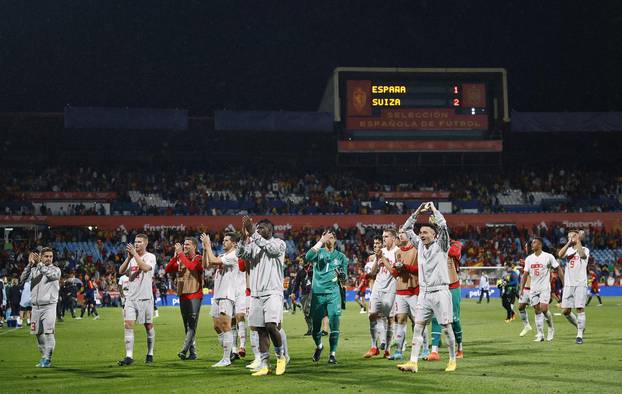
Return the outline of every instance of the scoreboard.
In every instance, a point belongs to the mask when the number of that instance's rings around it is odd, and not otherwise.
[[[437,141],[435,146],[439,146],[438,140],[451,141],[470,140],[467,150],[474,146],[473,140],[499,139],[509,122],[506,73],[504,69],[435,69],[337,68],[334,82],[338,92],[336,103],[336,119],[341,126],[342,139],[363,145],[362,141],[378,140],[387,141],[409,141],[402,146],[422,146],[420,141]],[[371,147],[380,144],[366,144]]]

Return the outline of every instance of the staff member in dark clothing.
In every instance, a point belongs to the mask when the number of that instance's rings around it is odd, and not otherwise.
[[[14,278],[12,281],[12,285],[8,288],[7,295],[8,300],[7,305],[10,305],[11,311],[11,317],[16,320],[19,316],[21,295],[22,291],[18,283],[18,279]]]
[[[61,288],[62,300],[63,305],[62,308],[62,316],[64,317],[67,310],[69,310],[71,314],[72,318],[76,318],[74,310],[77,302],[77,295],[78,289],[75,282],[75,276],[72,272],[64,282]]]
[[[59,280],[59,285],[58,300],[56,306],[56,312],[57,320],[61,322],[63,322],[64,321],[63,316],[63,302],[64,304],[62,291],[59,290],[61,289],[64,284],[65,278],[61,276]]]
[[[292,292],[299,292],[305,320],[307,324],[308,328],[307,332],[303,335],[308,336],[312,335],[311,303],[311,287],[313,274],[312,273],[312,264],[308,264],[306,265],[301,265],[292,284]]]
[[[519,277],[517,272],[513,270],[512,265],[506,265],[506,273],[503,278],[501,283],[498,286],[502,292],[501,299],[502,297],[502,304],[506,311],[506,318],[505,322],[509,323],[510,321],[515,319],[515,313],[512,308],[516,298],[517,294],[517,290],[519,282]]]
[[[4,283],[2,279],[0,279],[0,327],[3,327],[4,324],[5,308],[6,301],[5,296],[5,290]]]
[[[184,344],[177,356],[183,360],[193,360],[197,358],[195,338],[203,295],[203,270],[202,256],[197,254],[198,242],[196,238],[192,237],[186,237],[183,246],[179,243],[175,243],[175,254],[164,269],[168,274],[177,274],[176,283],[177,292],[180,299],[180,310],[184,326],[185,334]]]
[[[166,281],[167,281],[166,278],[160,278],[157,284],[157,287],[160,295],[161,305],[165,306],[169,305],[167,303],[167,295],[168,289]]]
[[[84,315],[85,310],[89,309],[88,310],[91,315],[95,315],[94,320],[100,319],[96,308],[95,294],[96,288],[95,282],[90,279],[89,274],[86,274],[82,292],[85,296],[83,306],[82,306],[80,319],[82,319]]]

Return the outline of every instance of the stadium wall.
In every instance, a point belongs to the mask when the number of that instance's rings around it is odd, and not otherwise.
[[[241,222],[241,216],[0,216],[0,225],[16,225],[39,224],[51,226],[95,227],[106,230],[113,230],[122,225],[128,229],[188,228],[211,229],[221,229],[230,225],[239,226]],[[475,226],[516,225],[520,227],[531,226],[543,223],[547,225],[559,224],[569,227],[605,227],[610,230],[622,229],[622,212],[592,213],[529,213],[507,214],[447,214],[446,218],[450,226]],[[275,224],[277,232],[308,227],[320,228],[336,225],[343,228],[358,227],[362,229],[372,227],[382,228],[389,226],[397,227],[405,221],[407,215],[278,215],[276,216],[254,216],[255,221],[266,217]]]

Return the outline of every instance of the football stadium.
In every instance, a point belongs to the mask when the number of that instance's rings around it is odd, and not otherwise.
[[[421,2],[260,3],[234,2],[128,3],[77,2],[61,4],[38,1],[3,5],[0,121],[0,392],[279,393],[324,392],[622,393],[622,191],[622,83],[614,75],[621,65],[614,40],[622,13],[614,3],[563,5],[511,1],[502,4]]]

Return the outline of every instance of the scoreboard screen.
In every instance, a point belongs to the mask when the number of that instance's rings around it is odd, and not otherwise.
[[[347,80],[347,91],[346,128],[350,130],[364,130],[368,129],[385,130],[488,130],[488,106],[486,100],[486,85],[482,83],[466,83],[459,81],[410,81],[402,80]]]
[[[408,69],[392,71],[365,69],[358,71],[345,69],[339,76],[339,86],[341,102],[341,119],[346,130],[436,131],[488,131],[504,118],[500,97],[503,94],[500,77],[505,76],[504,71],[487,69],[483,72],[473,69]]]
[[[501,133],[509,125],[506,73],[504,69],[479,69],[475,68],[451,69],[414,68],[410,69],[390,68],[338,68],[334,74],[336,120],[340,126],[339,152],[396,151],[501,151]]]

